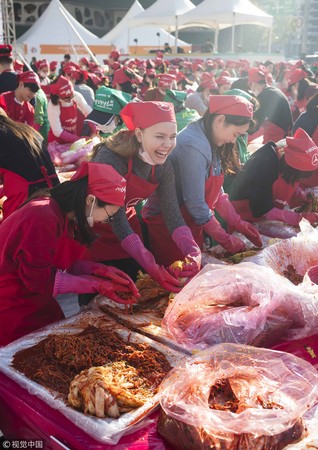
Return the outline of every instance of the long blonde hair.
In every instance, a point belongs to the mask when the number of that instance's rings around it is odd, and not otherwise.
[[[135,135],[134,131],[126,130],[119,130],[118,132],[108,137],[101,143],[97,145],[94,149],[93,156],[95,156],[98,152],[104,145],[112,151],[117,154],[121,156],[126,158],[130,158],[136,156],[138,152],[140,145]]]
[[[16,138],[22,140],[30,150],[30,151],[35,159],[42,151],[42,146],[43,138],[38,132],[28,125],[18,122],[16,122],[7,116],[6,112],[0,107],[0,130],[5,131],[9,130]]]

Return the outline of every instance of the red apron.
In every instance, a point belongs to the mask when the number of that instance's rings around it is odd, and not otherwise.
[[[157,214],[144,219],[148,226],[148,230],[150,249],[155,258],[157,263],[167,266],[178,260],[183,260],[185,256],[181,252],[173,240],[167,228],[162,214]],[[223,174],[216,176],[212,174],[212,167],[210,174],[205,183],[205,200],[209,208],[213,210],[223,184],[224,176]],[[184,204],[180,209],[186,224],[191,230],[195,240],[201,249],[203,248],[203,227],[196,224]]]
[[[85,118],[85,116],[83,112],[78,108],[77,109],[77,115],[76,130],[76,134],[79,136],[81,136],[81,134]]]
[[[63,129],[64,130],[70,133],[75,134],[77,133],[77,106],[74,101],[70,106],[65,107],[60,104],[60,122]],[[60,144],[68,143],[59,137],[56,137],[53,133],[51,127],[48,136],[48,142],[56,141]]]
[[[298,183],[295,183],[293,187],[280,177],[273,183],[272,187],[272,191],[274,207],[282,209],[288,204],[292,197],[297,187]],[[250,208],[249,199],[245,199],[243,200],[231,200],[231,202],[236,211],[241,217],[241,219],[249,222],[253,222],[261,220],[265,217],[264,216],[254,217],[252,212]]]
[[[240,216],[242,220],[250,222],[253,222],[261,220],[264,216],[258,217],[254,217],[252,212],[250,208],[249,199],[246,199],[242,200],[231,200],[231,204],[232,204],[236,211]]]
[[[56,174],[48,175],[46,168],[42,165],[40,169],[44,177],[35,181],[30,182],[21,176],[15,173],[5,169],[0,169],[0,175],[3,176],[3,190],[2,194],[7,197],[3,204],[3,219],[5,219],[17,209],[20,205],[28,199],[29,186],[39,183],[46,182],[48,188],[52,188],[52,178],[56,178],[58,176]]]
[[[50,88],[51,90],[50,84],[45,84],[47,85],[41,84],[41,88],[45,94],[48,100],[50,100]]]
[[[286,137],[287,133],[282,128],[271,122],[267,120],[263,124],[264,135],[263,140],[263,144],[265,144],[270,141],[277,142],[282,139]]]
[[[301,187],[305,188],[310,187],[314,187],[318,186],[318,168],[313,175],[308,178],[302,180],[301,183]],[[315,144],[318,145],[318,126],[317,126],[313,133],[311,137]]]
[[[278,179],[274,182],[272,188],[274,207],[281,209],[284,209],[285,206],[288,205],[291,199],[295,192],[296,188],[297,187],[299,183],[294,183],[294,186],[290,184],[289,184],[283,179],[281,175],[279,175]]]
[[[141,226],[134,207],[140,201],[148,198],[157,188],[158,184],[155,180],[155,166],[152,166],[152,179],[155,182],[150,182],[139,177],[132,173],[132,159],[129,159],[128,164],[128,172],[125,177],[127,183],[126,188],[126,213],[129,224],[135,233],[137,233],[142,240],[142,233]],[[103,224],[101,223],[94,225],[93,230],[99,236],[88,249],[88,259],[95,261],[103,261],[130,258],[132,257],[122,248],[119,240],[113,232],[110,224]]]

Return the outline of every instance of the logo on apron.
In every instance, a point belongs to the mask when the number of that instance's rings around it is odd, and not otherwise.
[[[143,200],[143,198],[139,197],[135,197],[137,198],[134,198],[130,200],[126,203],[126,208],[132,207],[136,206],[139,202]]]

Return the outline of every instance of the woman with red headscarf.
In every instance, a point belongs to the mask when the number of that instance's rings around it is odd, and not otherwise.
[[[121,208],[113,224],[109,225],[99,224],[96,228],[96,233],[99,237],[91,248],[91,258],[96,261],[102,261],[108,264],[115,265],[128,273],[133,277],[141,267],[164,288],[177,293],[181,288],[180,282],[162,266],[158,265],[153,256],[145,247],[142,241],[141,227],[134,207],[156,191],[161,203],[166,223],[173,240],[180,250],[181,259],[185,261],[180,276],[194,276],[200,268],[201,256],[200,250],[194,240],[190,230],[186,225],[179,209],[176,195],[173,170],[171,162],[166,159],[175,147],[177,130],[175,112],[172,104],[164,102],[130,102],[121,110],[120,115],[128,130],[121,130],[108,138],[97,149],[93,160],[112,165],[127,181],[127,190],[125,208]]]
[[[144,97],[144,101],[164,101],[164,98],[166,94],[167,90],[172,89],[175,83],[175,79],[176,79],[175,75],[164,73],[162,74],[157,74],[158,81],[157,86],[152,88],[148,90]]]
[[[237,175],[231,186],[230,199],[236,210],[244,219],[251,222],[264,219],[281,221],[292,226],[297,226],[303,217],[313,223],[318,221],[318,213],[306,213],[300,214],[283,208],[289,206],[292,199],[295,194],[300,183],[314,174],[318,167],[318,149],[316,145],[303,129],[298,128],[293,137],[287,137],[284,151],[273,142],[268,143],[254,153]]]
[[[37,92],[40,88],[40,82],[38,76],[32,71],[26,71],[17,76],[18,87],[14,91],[10,91],[0,94],[0,106],[12,120],[29,125],[37,129],[37,127],[34,122],[34,109],[30,102],[30,100],[34,98]]]
[[[30,332],[64,318],[62,310],[55,298],[57,294],[90,292],[105,295],[117,302],[126,303],[119,297],[118,292],[127,292],[138,298],[138,290],[127,275],[115,268],[82,260],[85,249],[84,244],[89,244],[95,237],[91,228],[97,222],[112,222],[119,208],[125,204],[126,180],[107,164],[83,163],[72,179],[49,190],[40,192],[26,203],[3,222],[0,228],[1,249],[0,250],[0,347]],[[135,301],[130,299],[125,302]]]
[[[45,59],[37,61],[36,65],[37,69],[37,73],[39,77],[40,81],[41,87],[49,85],[51,81],[49,77],[50,73],[50,64],[48,60]]]
[[[244,135],[253,124],[253,105],[244,97],[232,95],[227,96],[211,95],[209,99],[209,109],[202,118],[189,124],[178,134],[176,148],[169,158],[174,168],[178,197],[184,219],[191,230],[199,247],[203,248],[203,232],[212,238],[233,254],[244,251],[245,246],[242,240],[226,232],[221,226],[214,214],[215,209],[226,222],[230,231],[237,231],[243,234],[256,246],[262,245],[258,231],[250,224],[242,220],[235,211],[222,187],[225,173],[230,173],[239,163],[237,155],[233,152],[233,146],[229,146],[230,152],[226,151],[226,144],[235,143],[238,136]],[[179,259],[180,251],[170,238],[155,197],[151,197],[144,208],[143,216],[148,225],[150,249],[161,264],[170,264],[174,259]]]
[[[80,134],[82,127],[84,118],[80,121],[78,120],[79,114],[77,105],[74,99],[74,88],[72,82],[64,76],[59,76],[50,86],[50,101],[48,105],[48,116],[50,124],[50,129],[48,137],[48,143],[55,141],[59,144],[72,143],[80,139]]]

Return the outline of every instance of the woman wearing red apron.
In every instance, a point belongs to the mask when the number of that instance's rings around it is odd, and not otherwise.
[[[97,261],[110,262],[126,271],[130,271],[133,259],[162,286],[177,293],[181,288],[179,281],[163,267],[158,265],[153,256],[143,245],[140,225],[133,206],[142,200],[148,198],[153,192],[157,193],[164,212],[165,222],[173,239],[180,250],[180,259],[188,258],[186,268],[180,272],[184,276],[194,276],[200,268],[200,251],[182,217],[177,200],[174,181],[174,174],[171,162],[166,160],[175,146],[177,129],[173,104],[162,102],[133,102],[126,105],[122,110],[120,114],[128,130],[122,130],[106,139],[104,143],[97,150],[93,160],[111,165],[125,177],[127,183],[126,208],[121,208],[110,227],[98,226],[99,239],[92,245],[91,258]]]
[[[292,132],[293,136],[298,128],[302,128],[312,139],[315,144],[318,145],[318,85],[310,86],[306,91],[305,97],[307,102],[306,106],[306,110],[298,117],[293,126]],[[309,187],[313,187],[318,186],[318,171],[317,169],[311,177],[307,178],[301,182],[301,188],[305,189]]]
[[[290,105],[286,96],[279,88],[269,85],[271,77],[264,66],[254,67],[249,69],[248,74],[248,78],[249,88],[256,97],[259,103],[259,108],[255,111],[254,118],[257,122],[259,127],[262,128],[263,138],[263,143],[265,144],[270,141],[277,142],[289,135],[292,127],[292,115]],[[253,139],[257,138],[259,133],[255,133]]]
[[[72,143],[80,139],[79,135],[77,133],[78,110],[76,102],[73,100],[74,94],[74,90],[73,85],[70,80],[63,76],[61,76],[50,85],[50,101],[48,105],[48,117],[50,124],[50,128],[48,138],[48,143],[55,141],[59,143],[59,144]]]
[[[124,203],[125,193],[125,181],[112,167],[102,164],[84,163],[70,181],[63,183],[32,199],[4,221],[0,228],[1,249],[0,250],[0,347],[30,332],[63,318],[63,313],[55,298],[57,294],[92,292],[105,295],[117,302],[126,302],[118,296],[119,292],[131,292],[132,296],[138,297],[138,291],[130,278],[118,269],[83,260],[84,244],[90,243],[94,237],[90,227],[97,222],[109,222]],[[126,300],[131,303],[136,300]]]
[[[303,217],[313,223],[318,221],[318,213],[307,213],[299,214],[293,211],[283,209],[289,206],[300,182],[311,176],[318,167],[318,148],[305,131],[300,128],[295,133],[294,137],[287,137],[283,155],[280,154],[279,149],[274,143],[270,142],[255,152],[238,174],[231,187],[230,196],[231,201],[236,210],[244,219],[252,222],[264,219],[281,221],[293,226],[298,226],[299,222]]]
[[[240,216],[236,213],[227,196],[222,190],[223,176],[223,169],[230,167],[228,155],[222,155],[222,146],[227,143],[235,143],[237,136],[245,134],[252,123],[253,105],[243,97],[235,96],[217,96],[211,95],[209,101],[209,109],[201,119],[188,125],[178,134],[176,147],[170,158],[174,167],[178,195],[185,221],[192,231],[198,244],[202,249],[203,241],[203,231],[213,238],[231,253],[236,253],[244,250],[244,244],[240,239],[225,232],[213,214],[215,209],[224,218],[232,231],[236,230],[242,233],[256,245],[261,246],[261,241],[258,233],[253,226],[241,220]],[[161,214],[155,214],[156,210],[154,203],[155,199],[152,197],[147,203],[143,211],[143,216],[148,225],[148,229],[150,237],[150,248],[158,260],[166,265],[176,258],[178,250],[172,241],[168,240],[167,231],[164,225]]]
[[[59,183],[59,181],[54,167],[42,138],[35,130],[24,124],[17,123],[5,115],[0,113],[0,139],[1,143],[0,164],[0,176],[2,179],[3,188],[1,196],[7,197],[3,204],[3,219],[5,219],[19,207],[31,195],[37,190],[54,186]]]
[[[49,77],[50,73],[50,64],[48,60],[44,59],[42,60],[37,61],[36,65],[37,69],[37,73],[39,77],[40,81],[41,88],[44,92],[48,100],[50,99],[50,85],[51,81]]]

